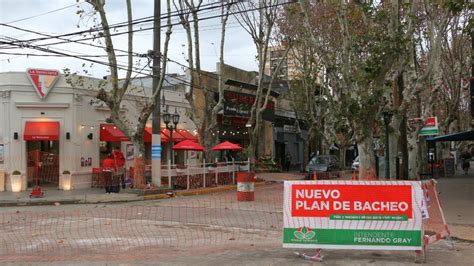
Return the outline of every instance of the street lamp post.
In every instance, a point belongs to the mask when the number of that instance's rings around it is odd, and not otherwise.
[[[170,150],[171,158],[171,164],[174,164],[174,152],[172,148],[173,146],[173,131],[177,128],[177,124],[179,123],[180,116],[177,112],[177,108],[175,108],[175,113],[173,114],[168,113],[166,107],[166,111],[163,114],[163,120],[166,126],[166,127],[170,132],[170,146],[171,152]]]
[[[385,160],[386,164],[385,169],[385,178],[389,179],[390,172],[389,147],[389,125],[391,121],[391,119],[393,115],[392,113],[388,111],[385,111],[381,114],[383,114],[383,119],[385,127]]]

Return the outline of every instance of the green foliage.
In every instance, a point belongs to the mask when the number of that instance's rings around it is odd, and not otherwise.
[[[469,4],[470,1],[460,0],[443,0],[443,4],[444,8],[445,8],[452,12],[453,14],[458,15],[462,12],[464,8],[468,8],[470,7],[468,6],[473,4]]]

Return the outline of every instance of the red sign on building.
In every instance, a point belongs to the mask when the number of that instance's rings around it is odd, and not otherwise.
[[[45,98],[49,93],[55,84],[60,74],[58,70],[38,69],[33,69],[29,68],[31,69],[27,69],[27,75],[31,82],[35,90],[38,94],[41,99]]]
[[[256,97],[255,95],[237,92],[231,91],[224,91],[224,97],[225,101],[224,106],[224,116],[241,117],[250,117],[251,108],[255,101]],[[263,119],[273,122],[274,116],[275,103],[273,101],[269,100],[265,109],[262,114]],[[263,106],[263,99],[262,104]]]

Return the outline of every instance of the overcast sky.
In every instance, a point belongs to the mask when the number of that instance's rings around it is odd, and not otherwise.
[[[0,0],[0,23],[3,23],[38,32],[54,35],[74,32],[90,28],[94,24],[89,20],[81,20],[76,13],[78,9],[75,4],[77,0]],[[82,71],[86,69],[90,75],[99,78],[108,74],[107,67],[95,63],[91,69],[90,63],[75,58],[53,57],[40,57],[0,54],[0,72],[13,71],[24,71],[28,68],[46,68],[62,70],[67,67],[73,71]],[[225,58],[226,63],[247,70],[256,70],[255,55],[256,54],[254,45],[247,33],[242,29],[235,18],[230,17],[227,28]],[[203,70],[214,71],[218,60],[220,36],[220,18],[216,18],[201,22],[201,53]],[[171,39],[169,53],[169,58],[186,64],[184,52],[187,44],[183,28],[175,25]],[[106,55],[104,50],[80,44],[70,43],[69,44],[53,45],[47,47],[64,53],[79,55]],[[106,0],[106,7],[108,19],[110,24],[126,21],[126,15],[125,0]],[[145,53],[152,48],[152,30],[134,33],[134,52]],[[153,0],[132,0],[134,19],[153,16]],[[38,35],[8,28],[0,25],[0,40],[5,41],[6,37],[24,40],[42,37]],[[6,49],[0,45],[0,52],[44,54],[38,51],[29,49]],[[114,39],[115,48],[126,50],[126,37],[123,35]],[[168,67],[168,73],[183,73],[183,68],[177,64],[171,63]],[[200,17],[218,15],[221,9],[205,10]],[[86,10],[90,11],[91,7],[82,0],[79,5]],[[145,24],[140,24],[141,28],[152,27],[152,22]],[[56,40],[32,43],[35,45],[45,44]],[[122,56],[119,60],[122,64],[126,64],[126,59]],[[107,58],[93,58],[92,59],[107,62]],[[205,4],[211,1],[215,2],[215,0],[204,0]],[[76,35],[73,40],[81,40]],[[166,1],[162,1],[162,5],[166,5]],[[163,14],[166,6],[162,6]],[[144,67],[144,61],[140,67]]]

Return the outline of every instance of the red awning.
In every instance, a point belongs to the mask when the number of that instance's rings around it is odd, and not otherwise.
[[[59,140],[59,130],[60,126],[59,122],[26,122],[24,130],[24,140]]]
[[[186,150],[203,151],[204,149],[204,147],[195,142],[194,142],[190,140],[185,140],[173,146],[173,150]]]
[[[184,129],[178,129],[175,131],[180,132],[178,133],[187,139],[187,140],[191,140],[197,142],[198,140],[198,138],[190,132],[188,130]]]
[[[151,143],[152,141],[152,128],[148,127],[146,129],[145,127],[144,138],[144,142],[147,143]],[[162,127],[161,132],[161,141],[162,143],[169,142],[169,136],[164,133],[164,129]]]
[[[100,127],[100,141],[116,142],[127,141],[129,140],[125,135],[119,128],[112,124],[101,124]]]
[[[174,130],[172,135],[173,142],[177,143],[178,142],[185,140],[186,140],[186,137],[185,137],[175,130]],[[164,128],[161,132],[166,135],[169,136],[170,136],[170,131],[168,129]]]

